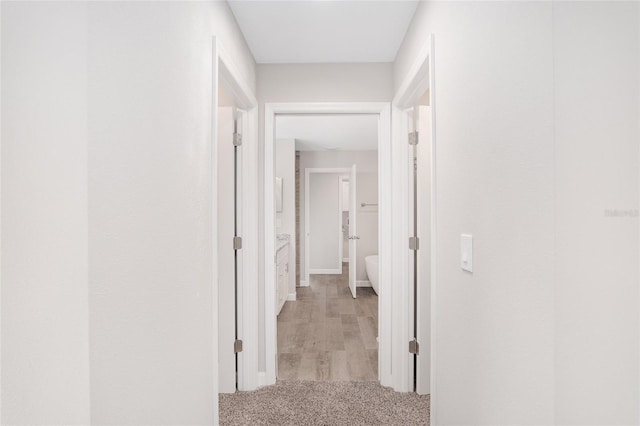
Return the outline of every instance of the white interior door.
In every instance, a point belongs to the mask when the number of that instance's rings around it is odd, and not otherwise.
[[[218,145],[217,150],[218,186],[217,190],[218,206],[218,295],[219,299],[218,322],[218,331],[219,393],[234,393],[241,377],[241,364],[238,360],[240,348],[236,346],[236,342],[241,340],[241,307],[238,302],[242,296],[242,255],[241,244],[237,246],[234,238],[241,235],[242,225],[242,207],[241,203],[242,185],[242,154],[241,145],[234,144],[234,134],[241,134],[242,115],[239,109],[229,106],[220,106],[218,110]]]
[[[431,274],[431,179],[432,164],[431,157],[432,150],[431,141],[431,108],[421,105],[416,107],[416,129],[419,135],[419,142],[416,148],[416,170],[417,174],[416,185],[416,233],[420,242],[416,257],[418,266],[416,270],[416,296],[417,300],[416,307],[417,325],[416,336],[420,345],[419,352],[416,358],[416,393],[425,395],[430,393],[430,374],[431,352],[430,342]]]
[[[241,142],[233,143],[234,185],[234,237],[240,237],[240,242],[237,247],[234,240],[232,244],[235,260],[234,270],[235,274],[234,297],[233,305],[235,313],[234,322],[234,337],[233,352],[235,356],[235,387],[240,390],[240,384],[243,383],[243,355],[242,348],[235,343],[242,343],[244,338],[242,332],[243,328],[242,317],[243,319],[242,303],[239,302],[243,299],[243,264],[244,252],[242,248],[243,224],[243,210],[242,199],[244,183],[242,178],[243,176],[243,150]],[[234,141],[237,137],[241,141],[242,135],[243,121],[246,116],[244,110],[234,108],[234,126],[233,133]]]
[[[219,364],[219,392],[224,393],[234,393],[236,389],[236,360],[234,351],[236,307],[235,302],[235,254],[233,248],[233,244],[235,217],[234,206],[235,202],[234,173],[234,149],[233,145],[234,117],[233,107],[227,106],[218,107],[218,144],[217,149],[218,185],[217,190],[218,212],[218,293],[219,301],[218,320],[219,344],[218,348]]]
[[[349,184],[349,264],[349,285],[353,298],[356,298],[356,283],[357,279],[356,275],[357,269],[356,265],[357,253],[357,243],[359,238],[357,235],[356,212],[357,208],[356,201],[356,190],[357,186],[356,177],[356,165],[354,164],[351,169]]]

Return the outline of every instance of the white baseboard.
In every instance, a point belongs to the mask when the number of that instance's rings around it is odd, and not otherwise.
[[[368,280],[357,280],[356,283],[356,287],[372,287],[370,281]]]
[[[303,287],[307,287],[309,286],[309,282],[304,280],[300,280],[300,285],[298,286]]]
[[[313,275],[326,274],[338,274],[336,275],[342,274],[342,269],[310,269],[308,273]]]
[[[296,301],[296,294],[295,292],[293,293],[289,293],[287,299],[287,301]]]
[[[348,263],[349,262],[349,258],[343,258],[343,263]]]
[[[266,384],[266,372],[258,372],[258,387],[264,387]]]

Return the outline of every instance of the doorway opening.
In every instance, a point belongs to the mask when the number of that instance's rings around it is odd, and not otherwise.
[[[213,37],[213,54],[212,139],[211,150],[212,172],[211,178],[212,198],[211,208],[212,256],[212,302],[218,314],[214,316],[212,331],[214,335],[213,361],[217,393],[232,393],[238,390],[254,389],[257,385],[254,372],[258,367],[258,322],[251,314],[249,307],[257,305],[257,272],[255,267],[258,257],[258,222],[254,213],[258,205],[254,195],[258,191],[257,178],[257,101],[218,40]]]
[[[232,243],[242,232],[242,208],[239,197],[242,193],[241,166],[241,153],[234,141],[241,137],[242,119],[244,111],[238,109],[234,100],[222,81],[218,88],[217,122],[218,126],[217,169],[218,176],[217,185],[217,246],[219,318],[219,363],[228,367],[219,372],[219,389],[221,393],[234,393],[237,388],[237,354],[235,342],[239,340],[238,319],[241,307],[238,303],[238,294],[242,289],[242,251]]]
[[[267,104],[265,122],[265,180],[275,184],[265,186],[265,265],[266,385],[277,379],[336,380],[379,380],[384,384],[390,373],[387,329],[379,328],[381,314],[391,316],[383,297],[385,284],[379,277],[388,276],[390,257],[383,249],[389,237],[385,226],[389,179],[382,176],[389,168],[380,152],[388,152],[390,145],[390,108],[389,104],[366,103],[362,104]],[[367,122],[367,146],[359,145],[353,134],[334,134],[332,145],[304,133],[317,127],[325,137],[350,121],[359,126]],[[289,166],[288,170],[297,170],[298,178],[288,186],[280,163],[282,158],[293,158],[298,168]],[[294,213],[287,213],[287,190],[298,187],[298,197],[289,196]],[[283,272],[288,278],[289,291],[286,297],[277,289],[284,289]],[[378,294],[371,286],[371,276],[378,281]],[[287,221],[286,216],[295,218],[292,227]],[[342,122],[342,125],[327,125],[327,121]],[[275,300],[269,313],[271,294]],[[370,271],[365,270],[368,256]]]
[[[276,116],[276,230],[277,234],[276,259],[278,297],[277,318],[277,378],[283,379],[336,381],[353,380],[376,380],[378,376],[378,295],[369,281],[378,277],[377,263],[370,260],[378,255],[378,160],[377,156],[378,130],[378,115]],[[287,269],[301,267],[301,282],[296,282],[288,299],[282,291]],[[295,184],[286,185],[286,176],[293,176],[294,163],[291,148],[295,146],[298,174]],[[294,187],[300,188],[298,203],[295,207],[299,220],[293,223]],[[303,254],[298,262],[294,262],[292,245],[299,245]],[[289,242],[281,230],[289,231],[295,227],[296,240]],[[295,277],[294,271],[290,271],[289,277]]]
[[[401,190],[408,206],[406,223],[402,227],[409,240],[408,248],[401,252],[402,264],[407,265],[406,273],[409,285],[407,289],[409,319],[409,347],[407,376],[409,388],[419,394],[431,394],[432,406],[435,399],[435,358],[436,290],[436,187],[435,81],[434,70],[434,38],[432,34],[423,47],[406,78],[402,83],[394,99],[393,119],[396,124],[394,136],[402,169],[407,170],[406,181]],[[431,419],[435,422],[433,412]]]

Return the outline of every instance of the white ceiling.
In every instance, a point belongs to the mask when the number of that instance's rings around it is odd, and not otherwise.
[[[344,1],[310,0],[278,1],[228,0],[229,4],[252,52],[257,63],[316,63],[393,62],[395,58],[417,6],[418,0],[392,0]]]
[[[378,136],[378,115],[280,115],[276,116],[276,139],[296,139],[296,150],[305,151],[346,151],[377,150]]]

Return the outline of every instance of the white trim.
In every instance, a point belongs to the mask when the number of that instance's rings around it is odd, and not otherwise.
[[[409,392],[413,390],[413,382],[411,374],[412,358],[407,349],[411,331],[410,311],[409,252],[408,240],[409,234],[409,192],[408,182],[410,167],[408,155],[408,134],[406,130],[407,122],[405,113],[394,106],[393,114],[394,142],[391,148],[392,168],[391,176],[393,191],[394,218],[391,245],[393,249],[393,265],[394,291],[391,309],[392,313],[391,323],[387,327],[393,327],[393,331],[390,336],[391,342],[391,356],[393,361],[393,387],[396,391]],[[385,297],[381,297],[378,301],[383,301]]]
[[[342,274],[342,233],[340,228],[338,237],[339,247],[338,254],[338,268],[334,269],[311,269],[310,264],[310,237],[309,239],[310,221],[310,175],[317,173],[346,173],[351,170],[347,168],[305,168],[305,193],[304,208],[305,226],[304,233],[300,232],[300,236],[304,239],[305,252],[304,267],[304,271],[305,281],[310,282],[310,274]],[[341,199],[339,199],[339,219],[341,223],[342,212],[341,209]],[[333,271],[331,272],[314,272],[316,271]],[[337,180],[341,185],[341,179]],[[340,190],[339,196],[342,194]]]
[[[392,104],[400,108],[410,108],[413,104],[427,88],[433,88],[428,80],[423,78],[430,69],[429,57],[434,38],[432,33],[427,41],[421,48],[414,62],[404,78],[393,99]],[[431,73],[428,77],[433,80]]]
[[[343,258],[342,261],[343,263],[347,263],[349,262],[349,258]]]
[[[338,275],[342,273],[342,269],[310,269],[309,272],[310,275]]]
[[[293,293],[289,293],[287,299],[287,301],[296,301],[296,294],[295,292]]]
[[[309,281],[303,280],[301,280],[300,283],[299,287],[308,287],[309,285]]]
[[[267,385],[266,377],[266,373],[264,372],[258,372],[258,376],[257,374],[258,380],[258,387],[262,387]],[[217,424],[219,423],[215,423],[213,424]]]
[[[1,239],[2,231],[2,198],[0,194],[0,271],[2,270],[2,237]],[[2,163],[1,159],[2,155],[2,132],[0,132],[0,190],[2,187],[2,169],[1,165]],[[2,386],[0,386],[0,424],[2,421],[2,405],[3,397]],[[0,7],[0,45],[2,45],[1,41],[2,37],[1,27],[2,17],[2,7]],[[2,340],[0,337],[0,370],[2,365]],[[0,130],[2,127],[2,113],[1,115],[2,107],[2,102],[0,102]],[[1,71],[2,67],[0,65],[0,93],[2,93],[2,84]],[[0,310],[2,305],[2,291],[0,290]],[[2,288],[2,273],[0,272],[0,289]],[[2,330],[2,316],[0,312],[0,330]],[[91,407],[89,406],[89,422],[91,415]],[[213,417],[217,416],[217,406]],[[89,397],[89,403],[90,405],[90,395]],[[88,272],[87,274],[87,281],[88,279]],[[217,96],[215,93],[213,96]],[[89,364],[91,359],[89,358]],[[89,354],[86,355],[90,357]]]
[[[217,198],[215,188],[217,188],[217,154],[218,138],[217,133],[218,123],[216,111],[218,106],[219,56],[219,44],[215,36],[212,39],[212,85],[211,108],[210,114],[211,118],[211,175],[209,178],[211,182],[211,210],[212,224],[211,228],[212,254],[211,286],[212,320],[212,337],[213,391],[214,396],[213,419],[213,424],[219,424],[219,406],[217,397],[219,393],[218,336],[218,272],[218,256],[217,243],[218,239],[217,230]]]
[[[384,386],[393,386],[393,364],[391,335],[392,303],[395,291],[392,285],[393,258],[392,254],[394,250],[392,246],[392,227],[394,219],[394,214],[392,194],[392,181],[391,148],[392,144],[391,133],[391,107],[387,104],[385,111],[381,113],[378,128],[379,139],[378,152],[378,190],[379,214],[378,224],[379,270],[380,274],[378,290],[378,312],[379,316],[378,325],[378,341],[379,345],[378,368],[379,382]]]
[[[265,248],[264,252],[265,274],[265,345],[266,367],[265,384],[274,384],[276,379],[276,352],[277,330],[274,310],[275,304],[273,300],[275,281],[273,242],[275,238],[275,222],[273,188],[274,166],[273,168],[275,131],[274,121],[276,114],[375,114],[380,116],[378,127],[378,187],[380,210],[378,223],[380,252],[380,282],[379,295],[384,295],[379,300],[379,349],[378,366],[380,383],[385,386],[392,385],[392,368],[390,335],[391,309],[391,298],[394,288],[390,286],[392,266],[391,228],[392,224],[391,175],[391,108],[389,103],[381,102],[357,102],[353,103],[265,103],[264,180],[264,234]],[[406,342],[402,345],[406,350]]]
[[[275,199],[274,194],[275,160],[274,144],[275,138],[275,113],[272,104],[265,103],[264,160],[264,266],[264,284],[265,304],[264,308],[265,350],[265,370],[264,385],[276,383],[277,361],[276,355],[277,347],[277,322],[275,308],[276,271],[275,266]]]
[[[238,333],[244,344],[243,351],[238,357],[238,390],[252,390],[258,387],[258,365],[259,352],[258,341],[259,319],[255,309],[246,308],[258,305],[258,275],[255,265],[259,259],[258,242],[258,220],[255,214],[259,207],[256,195],[258,191],[258,102],[245,79],[219,40],[213,36],[212,75],[212,148],[211,152],[212,170],[212,189],[214,195],[217,187],[217,127],[218,85],[223,84],[230,91],[238,107],[242,109],[242,132],[243,136],[241,181],[243,186],[243,192],[240,202],[242,209],[241,218],[243,243],[241,269],[239,273],[242,279],[238,294]],[[214,343],[213,347],[214,393],[218,394],[219,367],[218,362],[218,308],[217,285],[218,278],[217,251],[217,244],[213,243],[212,289]],[[212,196],[212,241],[217,241],[217,197]],[[218,422],[218,403],[216,397],[214,413],[214,425]]]
[[[344,245],[343,238],[344,240],[343,229],[343,177],[338,178],[338,227],[337,231],[338,235],[338,266],[342,272],[343,265]]]
[[[235,99],[239,103],[238,107],[246,109],[256,108],[258,106],[258,102],[249,86],[246,82],[244,77],[227,52],[222,44],[218,39],[217,44],[217,53],[218,59],[223,65],[221,71],[224,71],[218,77],[222,79],[231,91]]]
[[[356,286],[359,287],[372,287],[371,282],[368,280],[357,280],[356,282]]]
[[[431,252],[430,259],[431,267],[430,284],[431,288],[430,329],[430,376],[431,410],[431,424],[437,424],[436,359],[435,353],[436,343],[436,332],[437,306],[436,291],[437,285],[436,260],[437,234],[436,230],[437,218],[437,186],[436,179],[437,173],[436,169],[437,163],[436,156],[437,146],[436,137],[435,70],[434,51],[435,53],[434,35],[432,34],[420,50],[414,63],[405,77],[393,100],[394,111],[401,120],[394,120],[394,145],[399,141],[398,145],[407,145],[402,143],[406,138],[406,123],[400,122],[406,119],[406,114],[401,113],[401,109],[411,107],[422,93],[429,87],[429,93],[431,113],[431,206],[430,213],[431,221],[430,244]],[[407,271],[404,267],[404,257],[401,253],[405,253],[408,260],[408,252],[401,251],[400,268]],[[399,160],[406,159],[407,155],[400,155]],[[401,235],[405,225],[403,224],[400,230]],[[403,208],[409,204],[401,204]]]

